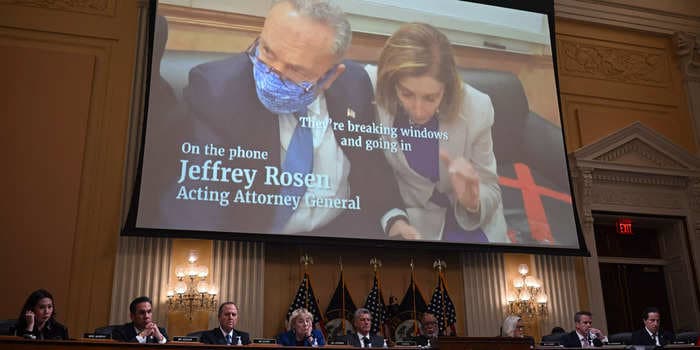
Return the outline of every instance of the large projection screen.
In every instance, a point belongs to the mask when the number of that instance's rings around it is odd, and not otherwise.
[[[520,251],[540,251],[557,254],[586,254],[572,195],[560,117],[553,44],[552,1],[525,1],[516,9],[484,4],[494,1],[347,0],[331,2],[343,11],[336,19],[347,19],[353,35],[348,49],[343,51],[342,25],[332,27],[285,2],[275,4],[272,0],[202,1],[161,0],[152,2],[150,73],[139,174],[123,235],[168,235],[198,238],[286,240],[380,245],[399,244]]]

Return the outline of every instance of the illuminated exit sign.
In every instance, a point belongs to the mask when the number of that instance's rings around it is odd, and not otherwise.
[[[633,233],[632,224],[632,220],[628,218],[619,218],[616,223],[616,231],[618,234],[627,235],[632,235]]]

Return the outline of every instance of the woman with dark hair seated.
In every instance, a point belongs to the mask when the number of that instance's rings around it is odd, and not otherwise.
[[[43,289],[39,289],[30,294],[25,303],[19,315],[16,325],[16,335],[34,339],[59,339],[64,340],[68,339],[68,333],[67,328],[55,320],[56,315],[53,296],[47,291]]]

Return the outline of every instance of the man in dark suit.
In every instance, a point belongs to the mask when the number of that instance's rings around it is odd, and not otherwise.
[[[235,329],[238,319],[238,309],[234,302],[225,302],[220,305],[218,315],[220,326],[211,330],[202,333],[200,340],[202,343],[222,345],[246,345],[251,343],[250,338],[248,333]]]
[[[370,334],[372,323],[372,316],[369,310],[364,308],[360,308],[355,311],[353,322],[356,331],[355,333],[351,332],[345,336],[338,337],[337,340],[342,341],[349,345],[356,347],[361,347],[365,348],[372,347],[384,347],[384,338],[379,335],[374,335]]]
[[[422,315],[421,319],[420,334],[415,337],[416,344],[422,346],[428,346],[429,341],[431,346],[436,346],[439,332],[439,328],[435,316],[431,313],[427,312]]]
[[[604,345],[602,341],[605,337],[600,330],[592,327],[592,314],[587,311],[579,311],[574,316],[575,326],[575,330],[567,334],[560,339],[560,344],[565,347],[577,348],[580,347],[600,347]]]
[[[368,141],[378,139],[380,131],[376,124],[372,85],[362,66],[342,59],[350,41],[351,32],[349,23],[340,9],[323,1],[305,5],[293,0],[285,0],[274,4],[267,16],[260,36],[247,51],[226,59],[196,66],[189,72],[189,84],[183,91],[191,125],[185,127],[193,133],[182,140],[203,146],[212,144],[227,148],[224,156],[180,152],[181,173],[170,184],[176,186],[160,204],[168,227],[199,230],[320,235],[341,235],[354,238],[420,238],[419,233],[409,224],[395,180],[381,149],[367,150],[365,144],[350,144],[354,141]],[[296,175],[305,180],[312,176],[314,181],[284,185],[282,173]],[[211,192],[230,193],[224,203],[208,197]],[[255,176],[233,175],[231,169]],[[199,189],[205,191],[192,198],[192,191]],[[220,160],[221,164],[204,163]]]
[[[152,320],[152,300],[144,295],[133,300],[130,304],[130,317],[132,321],[112,330],[112,339],[124,342],[151,343],[158,343],[162,344],[167,342],[167,333],[165,329],[157,326]]]
[[[666,331],[660,330],[660,311],[655,307],[648,307],[644,310],[643,317],[643,321],[644,327],[632,333],[631,341],[629,345],[647,345],[664,346],[674,341],[675,337],[673,333]]]

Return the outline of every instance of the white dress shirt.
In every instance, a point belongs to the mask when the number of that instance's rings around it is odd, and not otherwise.
[[[360,347],[366,347],[364,342],[363,339],[363,338],[367,337],[365,338],[369,339],[369,347],[371,347],[371,337],[369,334],[363,335],[358,332],[356,334],[359,339]]]
[[[655,334],[645,327],[645,329],[649,335],[654,341],[655,339],[655,343],[657,346],[661,346],[659,338],[659,336],[658,332]]]
[[[313,173],[327,175],[330,181],[330,188],[307,188],[305,196],[312,195],[317,198],[353,198],[348,181],[351,165],[349,161],[336,141],[333,130],[332,121],[329,116],[324,95],[322,94],[307,108],[308,116],[315,124],[320,126],[311,129],[313,140]],[[341,214],[344,209],[308,207],[302,197],[299,205],[290,218],[282,232],[289,234],[312,231],[327,224]],[[291,114],[280,114],[279,119],[281,154],[281,162],[283,163],[286,156],[286,152],[298,122],[296,117]],[[393,209],[383,215],[381,222],[382,229],[386,232],[386,225],[391,218],[398,215],[407,216],[403,210]],[[370,163],[365,166],[372,166]]]

